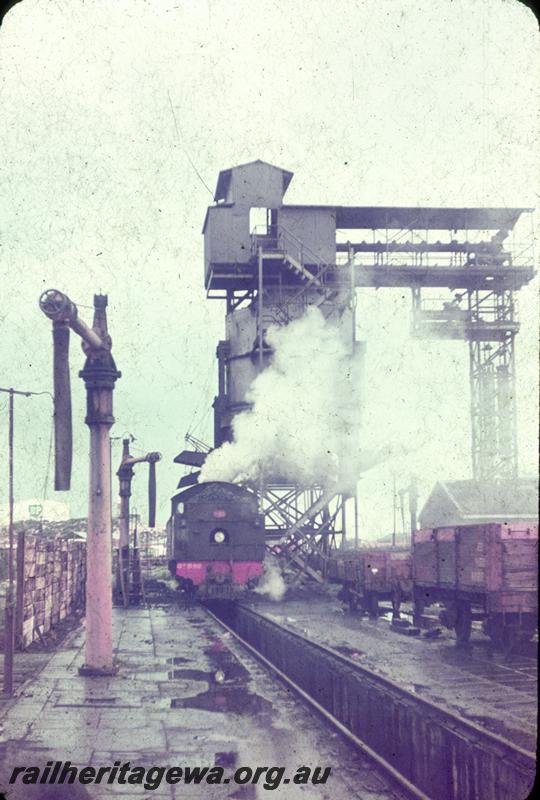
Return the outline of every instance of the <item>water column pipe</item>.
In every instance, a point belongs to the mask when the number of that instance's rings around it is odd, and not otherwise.
[[[112,513],[110,429],[114,423],[113,408],[113,392],[116,381],[122,374],[117,370],[111,351],[112,342],[107,329],[107,295],[94,295],[94,315],[92,328],[79,318],[76,305],[63,293],[53,289],[43,293],[39,302],[41,310],[53,323],[53,327],[61,325],[67,332],[69,328],[81,337],[86,360],[83,370],[79,374],[85,384],[87,399],[87,411],[85,420],[90,432],[90,459],[87,546],[85,665],[78,671],[85,676],[98,676],[114,674],[112,647]],[[58,384],[55,371],[55,427],[60,433],[68,421],[59,414],[66,399],[57,395]],[[65,458],[65,454],[55,449],[57,476],[59,459]],[[70,469],[65,483],[63,488],[69,488]],[[65,368],[65,361],[58,365],[55,358],[55,367]],[[55,443],[63,437],[55,435]]]
[[[131,483],[134,473],[134,465],[141,463],[149,463],[149,475],[148,496],[149,518],[148,526],[152,529],[155,525],[156,492],[155,465],[161,458],[161,454],[157,452],[150,452],[143,456],[138,457],[132,456],[129,451],[130,440],[126,437],[123,441],[123,449],[121,462],[117,474],[119,481],[120,506],[119,525],[120,530],[118,555],[119,561],[119,567],[117,573],[117,594],[121,596],[125,607],[129,606],[129,572],[130,550],[130,509]]]

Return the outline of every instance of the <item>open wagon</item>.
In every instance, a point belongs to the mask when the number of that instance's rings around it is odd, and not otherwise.
[[[440,616],[441,623],[455,630],[458,642],[469,641],[473,619],[482,620],[484,630],[491,638],[509,646],[518,638],[531,638],[538,624],[538,525],[534,523],[508,522],[500,524],[472,525],[423,529],[415,533],[413,547],[413,569],[415,613],[420,616],[425,606],[437,602],[445,604]]]
[[[411,569],[411,553],[409,548],[395,547],[361,548],[336,554],[327,561],[327,578],[342,585],[341,599],[349,603],[351,610],[355,610],[360,607],[374,617],[378,615],[378,605],[381,600],[391,600],[395,616],[399,615],[400,603],[411,595],[412,590]]]

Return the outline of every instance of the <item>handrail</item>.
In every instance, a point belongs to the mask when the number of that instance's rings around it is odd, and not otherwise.
[[[316,271],[302,288],[291,300],[294,303],[300,296],[304,294],[306,288],[317,281],[322,286],[325,281],[325,276],[329,269],[334,266],[321,260],[317,254],[307,246],[294,234],[282,225],[278,231],[278,241],[286,241],[286,236],[296,243],[296,246],[300,248],[298,261],[303,268],[305,265],[305,254],[307,253],[310,258],[309,263],[315,265]],[[287,252],[287,247],[284,251]]]
[[[279,246],[280,242],[286,244],[288,239],[296,247],[298,256],[298,261],[303,267],[305,263],[304,254],[308,254],[310,258],[309,264],[313,263],[321,269],[334,265],[325,262],[295,234],[283,226],[278,225],[275,237]],[[253,243],[262,238],[271,237],[266,226],[255,226],[251,233],[251,238]],[[296,255],[285,246],[284,252],[292,255]],[[258,231],[263,229],[264,233]]]
[[[298,238],[299,237],[283,226],[279,226],[277,235],[278,241],[283,238],[283,233],[294,242],[300,249],[300,256],[299,261],[303,266],[305,262],[303,257],[304,253],[308,253],[314,260],[314,263],[324,267],[325,264],[313,250]]]
[[[275,239],[278,252],[283,251],[284,257],[288,255],[296,258],[301,267],[305,268],[306,260],[304,256],[308,256],[310,266],[314,265],[316,269],[315,274],[308,270],[311,276],[298,292],[290,299],[290,303],[296,303],[301,296],[305,294],[306,288],[316,283],[323,289],[326,274],[330,268],[336,265],[325,262],[295,234],[280,224],[276,229],[276,234],[272,235],[267,226],[255,226],[251,232],[252,254],[253,256],[262,239]],[[283,312],[288,316],[287,312]]]

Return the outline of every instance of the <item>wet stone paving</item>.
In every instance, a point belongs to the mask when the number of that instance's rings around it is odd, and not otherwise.
[[[64,800],[155,797],[215,800],[223,798],[246,799],[263,797],[380,800],[402,796],[372,764],[362,758],[272,677],[198,607],[184,609],[173,603],[167,605],[114,610],[114,641],[118,675],[105,678],[82,677],[77,673],[84,660],[84,630],[80,628],[71,633],[43,670],[24,687],[19,698],[3,715],[0,745],[0,788],[4,789],[13,766],[44,766],[49,761],[68,761],[79,766],[107,767],[117,762],[148,768],[155,766],[221,766],[230,778],[237,767],[284,767],[291,777],[299,766],[333,768],[326,785],[282,785],[272,791],[260,785],[164,784],[149,792],[140,785],[107,784],[70,787]],[[46,798],[43,787],[22,786],[7,795],[9,800]]]

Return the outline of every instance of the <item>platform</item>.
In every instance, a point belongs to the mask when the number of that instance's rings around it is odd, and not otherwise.
[[[158,606],[114,610],[114,643],[118,675],[111,678],[82,678],[77,671],[83,660],[84,628],[71,633],[46,666],[26,687],[3,719],[0,748],[2,785],[14,766],[44,766],[47,761],[69,761],[80,766],[111,766],[116,762],[145,766],[224,766],[230,775],[239,766],[283,766],[290,775],[301,765],[333,767],[327,786],[280,786],[272,795],[288,799],[300,797],[379,800],[397,796],[367,761],[361,763],[345,743],[274,680],[198,607],[183,609],[175,605],[162,604]],[[233,785],[162,785],[150,792],[153,798],[221,799],[266,797],[269,790],[260,785]],[[66,797],[102,800],[118,797],[136,799],[147,795],[142,785],[75,786],[80,793],[67,793]],[[10,800],[41,798],[42,786],[24,786],[9,796]]]

